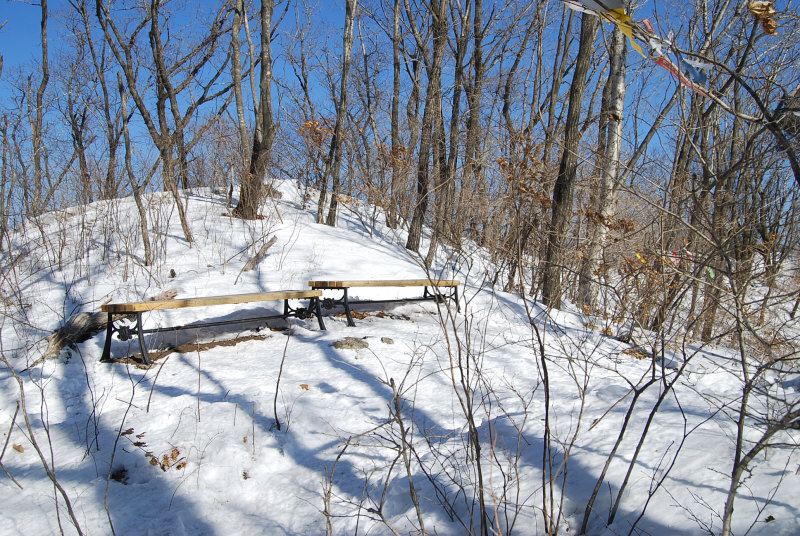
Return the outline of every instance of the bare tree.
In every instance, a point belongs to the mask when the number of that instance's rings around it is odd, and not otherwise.
[[[272,67],[271,41],[272,35],[272,20],[274,4],[273,0],[262,0],[260,10],[261,38],[259,88],[258,86],[259,101],[255,111],[255,124],[249,170],[246,176],[242,177],[240,181],[241,188],[239,201],[234,210],[234,214],[244,219],[254,219],[258,217],[258,211],[265,194],[264,181],[271,158],[271,151],[277,128],[273,121],[272,108],[272,82],[273,78]]]
[[[614,29],[611,42],[609,75],[604,92],[600,120],[601,142],[598,152],[600,178],[597,185],[591,188],[593,194],[590,199],[589,214],[589,240],[582,261],[579,277],[578,304],[590,307],[595,306],[598,290],[597,276],[600,272],[603,248],[609,230],[613,224],[614,211],[616,200],[616,192],[619,187],[619,159],[622,145],[623,125],[622,121],[625,95],[625,69],[626,39],[619,28]]]
[[[569,106],[564,134],[563,150],[553,194],[550,228],[548,232],[542,292],[543,303],[549,307],[560,308],[563,291],[561,270],[566,257],[565,250],[574,199],[574,187],[577,173],[578,159],[578,148],[582,133],[580,126],[580,119],[589,68],[594,48],[594,41],[599,25],[597,17],[583,14],[581,22],[581,33],[576,65],[569,93]]]
[[[336,105],[336,120],[332,136],[319,198],[317,220],[322,223],[322,213],[324,209],[327,186],[327,178],[330,174],[332,190],[329,209],[325,223],[330,226],[335,226],[338,198],[340,191],[340,178],[342,158],[344,130],[347,111],[348,78],[349,77],[353,43],[355,14],[358,4],[358,0],[347,0],[345,12],[345,24],[343,37],[341,71],[339,93]]]
[[[41,71],[41,79],[35,93],[35,102],[29,102],[28,107],[33,109],[33,115],[31,127],[32,133],[32,155],[34,170],[33,199],[29,214],[38,215],[46,209],[47,201],[42,199],[43,189],[43,176],[46,172],[46,166],[47,153],[43,138],[44,105],[43,100],[45,91],[48,84],[50,75],[48,53],[47,27],[48,21],[48,7],[47,0],[41,0],[40,4],[41,20],[40,29],[42,58]]]
[[[122,70],[130,94],[147,127],[149,133],[159,150],[162,166],[162,179],[165,187],[172,195],[178,211],[184,236],[190,244],[193,240],[186,217],[184,207],[173,175],[172,156],[173,146],[166,115],[166,102],[168,97],[161,77],[158,85],[156,104],[160,126],[156,125],[150,113],[150,108],[145,101],[144,96],[140,93],[133,50],[139,34],[155,15],[157,21],[153,23],[158,30],[158,12],[159,4],[156,0],[144,17],[136,26],[129,36],[123,35],[111,15],[109,6],[103,4],[101,0],[96,0],[96,15],[104,32],[105,38],[118,63]],[[153,54],[160,54],[157,43]]]
[[[70,4],[79,20],[76,24],[80,29],[91,60],[91,65],[99,90],[98,115],[102,116],[103,133],[106,141],[107,159],[105,167],[105,178],[99,187],[101,199],[111,199],[117,196],[117,153],[122,135],[122,129],[121,125],[122,113],[121,108],[115,105],[113,98],[115,93],[113,90],[114,80],[108,81],[110,63],[105,40],[98,44],[95,39],[91,23],[90,0],[70,0]]]
[[[449,0],[430,0],[426,7],[432,18],[433,47],[430,59],[426,58],[426,68],[428,76],[428,83],[420,137],[416,181],[417,196],[407,241],[406,248],[413,251],[418,251],[421,242],[423,226],[429,201],[430,160],[434,141],[434,125],[441,113],[441,78],[445,48],[447,43],[448,13]],[[419,51],[425,51],[427,47],[420,30],[415,23],[408,0],[406,0],[406,10]]]

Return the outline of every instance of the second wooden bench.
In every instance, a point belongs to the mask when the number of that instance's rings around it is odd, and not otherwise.
[[[326,310],[336,305],[343,305],[347,319],[348,326],[355,326],[351,313],[351,305],[369,303],[399,303],[429,300],[453,299],[459,311],[458,296],[458,287],[461,281],[453,280],[409,279],[403,280],[315,280],[309,281],[309,285],[312,289],[323,290],[335,290],[342,291],[342,297],[338,299],[325,299],[321,301]],[[375,300],[350,300],[348,291],[352,288],[376,288],[379,287],[424,287],[423,297]],[[440,291],[445,288],[450,289],[446,294]]]

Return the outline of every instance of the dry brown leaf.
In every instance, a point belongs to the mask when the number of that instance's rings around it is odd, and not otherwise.
[[[776,11],[773,6],[774,1],[751,1],[748,6],[748,9],[753,16],[760,22],[766,34],[773,36],[777,34],[777,22],[775,19]]]
[[[622,351],[623,354],[630,355],[637,359],[637,360],[641,360],[649,357],[643,352],[635,348],[629,348]]]
[[[309,390],[309,388],[308,384],[303,383],[299,385],[301,389],[305,390]]]
[[[16,451],[20,453],[24,453],[24,448],[23,446],[18,444],[14,444],[12,448]]]

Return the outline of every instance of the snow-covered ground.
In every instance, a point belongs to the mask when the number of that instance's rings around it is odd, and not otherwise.
[[[33,534],[75,533],[64,495],[82,532],[86,534],[154,534],[339,534],[480,533],[480,507],[474,497],[481,481],[491,533],[545,534],[546,514],[562,512],[561,534],[577,534],[590,496],[635,397],[630,388],[648,380],[651,360],[618,340],[603,335],[587,318],[574,312],[548,312],[530,298],[493,291],[485,282],[491,272],[483,253],[441,254],[431,275],[462,280],[462,310],[431,302],[360,308],[370,314],[349,328],[342,316],[325,316],[326,331],[319,330],[315,319],[274,322],[270,327],[246,325],[180,333],[185,346],[146,369],[126,362],[99,363],[105,337],[103,332],[50,360],[34,364],[47,345],[43,338],[78,311],[96,312],[103,302],[139,300],[174,288],[180,297],[305,288],[309,279],[390,279],[427,277],[419,259],[403,249],[404,240],[358,207],[342,210],[337,228],[314,224],[314,204],[303,207],[301,193],[292,182],[282,182],[283,199],[265,204],[266,219],[248,222],[227,217],[224,197],[203,190],[186,199],[195,244],[185,242],[175,209],[166,193],[148,197],[156,265],[145,268],[136,210],[132,198],[46,215],[13,234],[14,247],[2,254],[2,353],[24,381],[25,408],[39,451],[32,443],[22,414],[20,386],[4,364],[0,369],[0,426],[5,474],[0,475],[0,534]],[[658,380],[638,397],[628,427],[595,502],[587,533],[658,535],[718,533],[733,460],[735,424],[730,415],[741,393],[734,352],[675,340],[657,370],[669,380],[686,363],[674,387],[657,406],[664,383]],[[759,454],[736,499],[733,533],[800,535],[800,459],[792,449],[775,449]],[[149,325],[181,324],[242,314],[278,312],[280,302],[159,312],[146,317]],[[422,289],[363,289],[352,294],[364,298],[410,297]],[[244,264],[273,234],[278,240],[254,270],[242,273]],[[605,524],[636,449],[638,453],[612,525]],[[136,342],[113,340],[112,353],[117,357],[136,353]],[[201,342],[243,339],[201,350],[187,335]],[[352,349],[336,343],[348,336],[364,343]],[[784,385],[796,400],[799,382]],[[44,467],[50,468],[63,492],[55,488]],[[469,439],[480,436],[480,454]],[[638,442],[651,416],[645,441]]]

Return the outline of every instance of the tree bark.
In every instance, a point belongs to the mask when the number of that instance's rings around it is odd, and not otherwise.
[[[433,50],[432,59],[428,69],[428,84],[423,115],[418,164],[417,169],[417,195],[407,241],[405,248],[414,251],[418,251],[421,241],[424,222],[429,200],[430,159],[432,150],[433,138],[433,126],[440,109],[437,109],[436,103],[441,101],[441,76],[444,52],[447,41],[447,10],[448,4],[447,0],[430,0],[429,7],[433,20]]]
[[[460,32],[455,44],[455,62],[453,80],[453,91],[450,114],[449,135],[449,147],[446,140],[442,112],[441,91],[438,100],[437,107],[439,111],[437,123],[438,155],[438,165],[437,182],[435,190],[434,216],[431,239],[426,257],[425,264],[429,267],[433,265],[437,248],[446,227],[453,226],[452,198],[454,197],[454,183],[458,152],[460,113],[460,107],[464,74],[464,62],[470,32],[469,28],[470,2],[468,1],[462,17]],[[460,236],[460,230],[456,227],[455,232],[448,232],[451,237]],[[475,0],[475,10],[481,9],[481,0]],[[480,16],[476,13],[476,17],[480,20]]]
[[[242,91],[242,72],[240,42],[241,21],[243,16],[247,16],[244,5],[244,0],[235,0],[231,42],[231,55],[232,57],[231,70],[237,117],[237,122],[242,150],[245,151],[249,140],[245,115],[244,101]]]
[[[241,179],[240,199],[233,212],[235,216],[245,219],[256,219],[265,194],[264,181],[271,156],[271,150],[276,130],[272,115],[271,89],[272,81],[271,34],[273,6],[273,0],[262,0],[260,12],[261,18],[261,39],[259,88],[260,96],[259,103],[256,113],[256,121],[248,175]]]
[[[124,159],[126,172],[128,176],[133,193],[134,199],[140,219],[140,227],[142,238],[144,253],[144,266],[150,266],[153,264],[153,254],[149,238],[149,234],[147,220],[147,213],[141,195],[141,188],[135,177],[132,165],[132,157],[131,140],[128,125],[129,117],[127,111],[127,96],[121,75],[118,72],[118,85],[120,92],[120,97],[122,114],[122,130],[124,141],[125,156]]]
[[[583,97],[587,83],[586,79],[594,49],[594,41],[599,25],[598,18],[590,15],[582,14],[580,41],[576,66],[570,90],[563,151],[553,194],[551,210],[551,223],[547,239],[542,296],[544,306],[560,309],[563,290],[561,280],[561,270],[566,258],[565,251],[569,225],[572,218],[572,211],[574,192],[574,184],[577,176],[578,158],[577,152],[582,134],[579,127]]]
[[[391,150],[390,159],[392,170],[391,185],[386,214],[387,225],[391,230],[397,227],[397,210],[398,206],[397,193],[399,189],[402,164],[405,156],[400,135],[399,110],[400,86],[400,6],[402,0],[394,0],[392,41],[393,61],[393,83],[391,107]]]
[[[49,79],[48,43],[47,38],[48,7],[47,0],[41,0],[40,5],[41,16],[40,25],[40,30],[42,53],[42,77],[35,95],[35,110],[32,128],[32,134],[34,170],[34,181],[33,204],[30,212],[35,216],[40,214],[46,209],[42,200],[43,176],[46,166],[42,163],[46,158],[46,151],[43,139],[43,123],[44,111],[43,98]]]
[[[467,104],[469,112],[465,137],[465,164],[463,169],[462,186],[459,198],[459,212],[463,220],[462,227],[477,236],[479,227],[476,216],[476,206],[485,206],[486,196],[486,187],[484,182],[480,155],[481,129],[480,118],[480,105],[486,66],[483,57],[483,45],[482,0],[476,0],[473,17],[473,30],[474,48],[471,63],[473,79],[471,85],[466,91]],[[471,191],[473,195],[466,195]]]
[[[348,80],[350,68],[353,42],[355,12],[358,4],[358,0],[347,0],[346,4],[344,33],[343,38],[342,69],[337,107],[337,115],[326,168],[326,176],[330,170],[332,186],[331,199],[326,221],[328,226],[335,226],[338,198],[340,190],[340,176],[343,147],[342,139],[344,132],[344,124],[346,119],[347,107]]]
[[[618,173],[621,147],[625,90],[625,64],[626,40],[619,28],[615,28],[612,36],[609,73],[607,84],[609,89],[608,102],[603,104],[601,112],[608,125],[603,153],[598,156],[601,160],[600,180],[596,187],[596,192],[592,192],[595,203],[589,207],[590,212],[588,220],[590,239],[583,260],[579,277],[578,304],[583,306],[595,307],[599,286],[597,278],[600,272],[604,247],[606,242],[610,224],[615,212],[616,193],[619,186]]]

